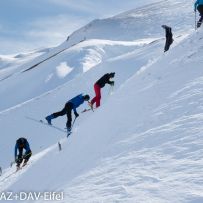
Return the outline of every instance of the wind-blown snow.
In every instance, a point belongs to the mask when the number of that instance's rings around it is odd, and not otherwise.
[[[17,174],[12,175],[14,167],[3,170],[3,175],[0,179],[0,191],[60,191],[64,192],[64,200],[58,201],[62,203],[69,202],[73,203],[112,202],[126,203],[143,202],[157,203],[180,202],[199,203],[203,202],[203,157],[203,141],[202,137],[203,115],[202,101],[203,91],[202,61],[203,49],[202,28],[196,32],[191,29],[192,1],[164,1],[122,14],[112,18],[115,22],[108,25],[108,19],[95,22],[94,26],[87,28],[86,32],[91,32],[85,41],[80,42],[34,68],[25,72],[16,72],[9,78],[1,81],[0,95],[5,98],[5,102],[1,102],[0,125],[4,135],[3,141],[0,145],[0,153],[7,157],[0,157],[1,164],[5,169],[13,157],[12,151],[17,138],[23,136],[27,137],[34,153],[29,165]],[[116,71],[113,93],[109,86],[102,89],[102,106],[93,112],[80,113],[84,108],[88,108],[86,103],[78,109],[80,115],[75,124],[72,135],[67,139],[64,133],[58,130],[31,120],[26,117],[40,119],[53,112],[60,110],[68,99],[82,92],[94,96],[93,85],[96,80],[105,73]],[[163,33],[160,27],[161,19],[164,18],[174,26],[188,12],[184,24],[178,24],[176,28],[178,34],[174,36],[175,41],[168,53],[163,54],[164,39],[162,37]],[[130,33],[116,28],[118,22],[124,22],[129,18],[138,18],[144,27],[135,32],[135,24],[126,23],[130,29],[134,30],[135,39]],[[30,62],[23,65],[19,70],[24,70],[33,64],[58,51],[68,47],[73,42],[67,42]],[[54,125],[64,128],[66,120],[65,116],[53,120]],[[83,28],[72,35],[74,39],[83,40]],[[62,151],[58,151],[57,143],[59,139],[62,144]],[[104,32],[99,35],[96,28],[101,28],[100,21]],[[20,88],[22,92],[11,94],[11,92]],[[8,86],[8,94],[3,90]],[[57,74],[57,67],[61,67],[59,72]],[[147,29],[150,36],[145,35]],[[148,27],[149,19],[152,26]],[[106,34],[111,31],[114,35]],[[119,40],[116,36],[123,36]],[[149,18],[154,14],[155,18]]]
[[[63,78],[69,74],[69,73],[74,69],[68,66],[67,65],[65,62],[63,62],[58,66],[56,68],[57,75],[61,78]]]

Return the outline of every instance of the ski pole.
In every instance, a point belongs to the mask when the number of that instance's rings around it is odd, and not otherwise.
[[[81,111],[81,113],[84,113],[93,109],[91,108],[87,109],[83,109],[85,110]]]
[[[197,26],[196,17],[196,9],[195,11],[195,30],[197,30]]]
[[[113,85],[111,85],[109,89],[109,91],[108,95],[112,95],[111,94],[113,91]]]
[[[76,116],[72,124],[71,129],[73,128],[75,122],[77,117]]]

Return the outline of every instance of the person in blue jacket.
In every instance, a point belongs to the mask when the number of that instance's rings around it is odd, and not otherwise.
[[[64,116],[66,113],[67,117],[67,124],[66,122],[67,131],[70,132],[71,130],[72,117],[71,113],[73,109],[75,116],[76,117],[80,116],[79,115],[76,110],[80,105],[84,103],[84,101],[89,101],[90,98],[89,95],[84,95],[84,97],[82,94],[78,95],[67,102],[62,110],[58,112],[52,113],[54,114],[48,115],[45,119],[47,120],[48,124],[52,125],[51,120],[56,118],[60,116]]]
[[[22,137],[23,138],[19,138],[16,142],[15,149],[14,157],[15,155],[15,161],[17,165],[16,165],[18,170],[19,167],[20,169],[20,164],[23,162],[23,166],[25,166],[30,158],[32,154],[32,151],[31,150],[28,142],[27,139]],[[23,149],[25,149],[25,153],[23,155]],[[24,160],[24,162],[22,161]]]
[[[200,15],[200,18],[198,22],[197,23],[197,28],[199,28],[200,27],[202,22],[203,22],[203,0],[196,0],[196,1],[194,5],[194,9],[195,13],[197,9],[198,10]]]

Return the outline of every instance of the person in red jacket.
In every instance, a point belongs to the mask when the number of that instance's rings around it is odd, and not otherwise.
[[[109,80],[115,76],[115,72],[111,72],[113,73],[108,73],[104,75],[94,84],[95,96],[92,100],[91,99],[90,105],[92,109],[95,102],[96,103],[96,107],[97,109],[100,105],[101,95],[101,88],[102,88],[106,85],[104,84],[109,84],[113,86],[114,85],[114,81],[111,81]]]

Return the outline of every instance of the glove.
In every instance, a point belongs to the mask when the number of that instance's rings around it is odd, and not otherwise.
[[[80,116],[79,115],[76,111],[75,113],[75,116],[76,118]]]
[[[114,81],[112,81],[110,85],[113,86],[114,86]]]

